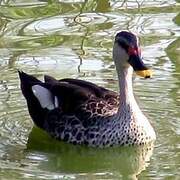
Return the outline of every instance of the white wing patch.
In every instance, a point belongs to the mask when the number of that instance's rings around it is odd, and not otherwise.
[[[57,96],[55,96],[54,101],[55,108],[58,108],[59,104]]]
[[[57,106],[58,108],[58,100],[56,96],[54,98],[51,92],[47,89],[39,85],[35,85],[33,86],[32,87],[32,91],[35,96],[38,100],[42,108],[47,108],[48,110],[52,110],[56,108]],[[55,99],[55,103],[54,105],[54,101]]]

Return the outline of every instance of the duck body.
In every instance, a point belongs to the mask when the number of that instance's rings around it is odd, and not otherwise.
[[[132,79],[133,69],[130,65],[122,67],[122,63],[119,70],[116,65],[120,88],[120,94],[86,81],[75,79],[64,79],[58,80],[46,75],[43,82],[37,79],[33,76],[20,71],[19,70],[19,75],[21,83],[21,89],[23,94],[26,99],[30,116],[34,122],[39,128],[43,129],[54,138],[75,144],[83,144],[95,147],[107,147],[117,145],[137,145],[146,144],[155,140],[156,136],[154,131],[151,125],[138,106],[135,100],[132,89]],[[116,57],[117,54],[113,55],[116,64],[119,61]],[[138,70],[144,71],[141,66]]]

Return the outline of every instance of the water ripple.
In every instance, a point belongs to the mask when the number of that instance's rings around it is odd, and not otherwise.
[[[118,92],[117,77],[114,65],[112,61],[112,47],[114,36],[118,30],[129,30],[134,32],[139,36],[142,47],[142,53],[145,63],[153,69],[154,75],[152,79],[146,80],[136,77],[134,80],[134,90],[142,110],[148,116],[156,131],[157,135],[156,147],[150,164],[146,171],[139,176],[140,179],[150,178],[148,179],[169,178],[174,179],[178,177],[178,168],[179,164],[178,159],[180,127],[179,100],[180,93],[179,88],[180,72],[179,65],[179,39],[180,33],[179,28],[178,15],[180,8],[179,4],[175,0],[165,1],[158,0],[142,1],[118,1],[114,0],[92,1],[74,1],[70,0],[66,1],[61,0],[57,1],[38,0],[24,1],[2,0],[0,3],[0,69],[1,73],[0,80],[0,159],[1,169],[0,176],[6,179],[61,179],[65,178],[70,179],[118,179],[122,177],[118,168],[123,164],[114,166],[120,156],[114,153],[105,153],[102,159],[92,160],[93,155],[87,159],[87,149],[84,154],[82,148],[67,148],[64,144],[60,148],[49,136],[45,135],[39,130],[30,132],[33,126],[26,107],[26,103],[20,91],[17,73],[17,69],[22,69],[43,80],[43,74],[49,74],[58,78],[69,77],[79,78],[93,82]],[[91,172],[89,171],[99,163],[102,165],[108,166],[108,168],[95,169]],[[85,158],[85,165],[78,164],[79,158]],[[92,167],[88,167],[88,162],[96,162]],[[29,136],[36,136],[31,143]],[[79,167],[81,170],[86,167],[85,172],[75,169]],[[104,161],[103,158],[111,157],[109,161]],[[98,158],[102,157],[101,152],[98,156]],[[58,153],[63,153],[67,153],[63,155]],[[113,171],[110,167],[114,167]]]

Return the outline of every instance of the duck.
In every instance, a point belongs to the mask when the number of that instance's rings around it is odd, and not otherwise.
[[[66,78],[58,80],[48,75],[44,75],[44,81],[39,80],[34,76],[18,70],[21,90],[26,100],[29,113],[35,125],[39,128],[47,132],[52,138],[76,145],[84,145],[92,147],[103,147],[141,145],[147,144],[155,141],[156,137],[156,134],[151,124],[139,107],[136,101],[133,91],[132,81],[134,73],[144,78],[152,78],[152,70],[145,65],[142,59],[140,46],[138,37],[134,33],[127,31],[121,31],[116,34],[114,42],[112,54],[117,73],[118,78],[119,92],[115,92],[88,81],[70,78]]]

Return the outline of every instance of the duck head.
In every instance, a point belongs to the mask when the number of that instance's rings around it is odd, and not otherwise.
[[[116,34],[114,44],[113,51],[113,57],[116,67],[118,71],[122,71],[122,70],[131,66],[138,75],[145,78],[150,78],[152,75],[152,71],[147,68],[143,62],[141,56],[141,50],[140,48],[138,39],[133,33],[125,31],[122,31]]]

